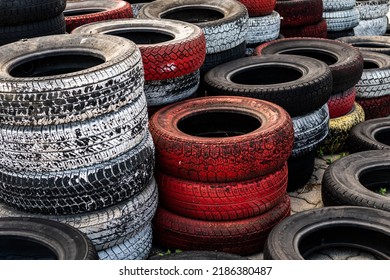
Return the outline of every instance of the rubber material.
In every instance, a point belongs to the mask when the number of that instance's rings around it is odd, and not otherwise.
[[[338,40],[349,44],[357,48],[361,51],[368,51],[382,53],[390,55],[390,39],[386,36],[352,36],[354,37],[348,36],[350,37],[341,37],[336,40]]]
[[[318,22],[310,25],[300,26],[298,27],[282,28],[280,32],[287,38],[296,37],[302,37],[323,38],[328,38],[327,25],[325,20],[322,20]]]
[[[366,120],[385,117],[390,116],[390,95],[374,98],[362,99],[356,98],[356,102],[363,107],[366,116]]]
[[[359,23],[359,13],[358,9],[355,7],[349,10],[348,10],[329,12],[324,12],[322,17],[326,20],[327,24],[328,31],[338,31],[347,30],[356,27]]]
[[[368,20],[360,20],[358,25],[354,28],[354,32],[356,36],[381,36],[385,34],[387,29],[388,20],[387,16],[382,16],[384,17]]]
[[[328,31],[328,39],[337,39],[341,37],[350,36],[350,37],[355,36],[355,34],[353,28],[351,29],[344,30],[338,31]]]
[[[352,109],[354,105],[356,95],[356,91],[355,87],[352,87],[352,88],[337,94],[332,94],[329,99],[327,103],[328,105],[330,118],[337,118],[345,115],[352,110]]]
[[[314,23],[318,22],[322,20],[323,7],[322,0],[280,0],[276,2],[275,10],[280,14],[282,19],[281,24],[281,28],[290,27],[310,25]]]

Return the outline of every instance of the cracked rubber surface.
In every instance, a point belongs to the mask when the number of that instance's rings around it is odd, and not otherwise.
[[[247,44],[253,44],[265,42],[273,40],[279,37],[280,29],[280,16],[277,12],[273,11],[271,14],[263,16],[255,17],[249,17],[248,22],[248,30],[246,40]]]
[[[355,8],[356,0],[323,0],[323,5],[324,11],[335,11],[348,10],[353,8],[354,6]]]
[[[381,36],[385,34],[387,29],[388,21],[387,15],[382,17],[368,20],[360,20],[358,25],[354,28],[354,32],[356,36]]]
[[[386,16],[386,15],[389,11],[389,2],[386,0],[375,0],[359,1],[360,0],[356,1],[356,7],[359,11],[360,20],[367,20],[374,19]]]
[[[328,31],[333,31],[331,32],[337,31],[348,30],[355,27],[359,24],[359,12],[358,10],[355,6],[354,8],[347,10],[336,11],[324,12],[322,17],[326,20],[327,24]]]

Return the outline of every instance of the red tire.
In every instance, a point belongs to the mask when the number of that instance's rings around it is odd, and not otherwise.
[[[352,109],[354,105],[356,95],[356,91],[355,87],[353,87],[341,93],[331,95],[329,100],[328,101],[328,105],[330,118],[335,118],[343,116],[349,113]]]
[[[320,20],[322,21],[309,25],[307,25],[298,27],[286,28],[282,28],[280,32],[287,38],[296,37],[302,37],[323,38],[328,38],[327,25],[325,20]]]
[[[282,19],[281,22],[281,28],[288,27],[304,26],[313,24],[322,20],[323,18],[323,5],[322,0],[278,0],[276,3],[275,9],[280,15]]]
[[[194,219],[209,220],[232,220],[243,219],[256,216],[267,211],[276,205],[281,202],[286,192],[288,175],[287,168],[287,163],[282,168],[268,175],[248,181],[216,184],[190,181],[180,179],[158,172],[155,174],[159,189],[159,198],[162,207],[177,214]]]
[[[363,99],[356,99],[356,102],[360,104],[362,107],[365,113],[365,119],[367,120],[371,119],[387,117],[390,116],[390,95],[386,95],[384,96],[375,98]]]
[[[154,227],[154,240],[162,246],[171,249],[220,251],[242,255],[247,255],[262,251],[266,239],[272,228],[285,218],[290,215],[290,198],[286,194],[282,202],[270,210],[258,216],[247,219],[232,221],[222,221],[216,222],[191,219],[174,214],[160,207],[158,209],[153,223]]]
[[[130,3],[124,1],[118,0],[101,1],[93,0],[85,0],[81,1],[77,1],[73,2],[68,1],[64,13],[65,19],[67,32],[70,33],[74,29],[82,25],[93,22],[108,20],[112,19],[127,18],[132,18],[133,14],[132,9]]]
[[[293,144],[293,128],[291,118],[283,108],[267,101],[252,98],[229,96],[220,96],[216,97],[206,97],[187,100],[164,107],[153,115],[150,120],[150,128],[156,148],[156,164],[161,171],[178,178],[195,181],[210,182],[220,182],[243,181],[262,176],[275,170],[283,165],[291,153]]]
[[[245,5],[248,11],[249,16],[252,17],[256,17],[268,15],[272,13],[272,12],[275,8],[276,4],[276,0],[237,0],[240,2]]]

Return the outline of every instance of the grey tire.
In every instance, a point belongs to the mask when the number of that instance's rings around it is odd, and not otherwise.
[[[265,42],[278,38],[280,31],[280,16],[275,10],[269,15],[258,17],[249,17],[248,24],[248,31],[246,39],[247,44],[253,44]]]
[[[332,12],[323,12],[323,18],[326,20],[327,24],[327,30],[330,31],[336,31],[347,30],[353,28],[359,24],[359,12],[357,8],[353,8],[349,10],[336,11]]]
[[[347,10],[351,9],[355,7],[356,0],[323,0],[323,7],[325,12],[336,11]]]
[[[383,17],[367,20],[360,20],[358,25],[354,28],[354,32],[356,36],[381,36],[385,34],[387,29],[388,20],[387,16],[383,16]]]
[[[356,3],[356,8],[359,10],[360,20],[369,20],[378,18],[386,16],[386,15],[389,11],[389,4],[388,0],[371,0],[361,1],[357,0]]]

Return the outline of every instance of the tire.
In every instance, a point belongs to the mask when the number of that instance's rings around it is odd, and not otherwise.
[[[67,215],[95,211],[116,204],[136,195],[145,188],[152,177],[154,169],[154,147],[151,136],[149,134],[139,145],[118,157],[95,165],[56,172],[10,172],[0,169],[0,196],[1,200],[14,208],[29,212],[56,215]]]
[[[141,55],[136,45],[128,40],[108,35],[82,35],[71,34],[67,35],[48,36],[25,40],[0,48],[0,92],[0,121],[4,124],[27,126],[60,124],[81,121],[117,110],[143,94],[143,73]],[[79,67],[85,70],[73,72],[77,69],[71,67]],[[20,66],[20,59],[28,60]],[[30,68],[30,73],[26,72],[31,65],[36,68]],[[96,52],[101,57],[97,61]],[[46,66],[50,66],[49,71]],[[63,69],[67,67],[71,69]]]
[[[275,10],[279,13],[282,19],[281,22],[281,29],[286,28],[293,27],[310,25],[314,23],[318,22],[322,20],[323,7],[322,0],[282,0],[276,2]]]
[[[374,150],[372,151],[365,151],[352,154],[338,160],[328,167],[325,172],[322,181],[322,198],[324,205],[329,206],[346,205],[375,208],[390,212],[390,206],[389,189],[387,189],[387,195],[378,194],[379,189],[389,185],[390,181],[390,165],[388,160],[390,155],[390,150]],[[343,172],[338,171],[343,170]]]
[[[329,114],[330,118],[337,118],[345,115],[352,110],[355,102],[356,92],[356,91],[355,87],[352,87],[352,88],[340,93],[336,94],[332,94],[327,102],[329,110]]]
[[[157,0],[143,6],[139,14],[139,18],[147,18],[156,19],[161,18],[179,20],[193,23],[201,27],[204,32],[206,40],[206,53],[209,54],[217,53],[228,50],[237,46],[245,41],[247,30],[248,12],[245,6],[239,2],[234,0],[219,1],[217,0],[192,0],[188,1],[176,0],[169,1],[161,0]]]
[[[139,11],[141,10],[143,6],[147,4],[146,0],[145,2],[141,3],[137,3],[133,2],[134,3],[129,2],[131,5],[132,10],[133,14],[134,19],[135,18],[138,18]]]
[[[183,251],[185,252],[175,253],[170,254],[159,256],[161,255],[154,255],[148,258],[150,260],[247,260],[249,259],[238,255],[221,252],[215,251]]]
[[[65,9],[64,14],[66,22],[66,27],[68,34],[74,29],[82,25],[94,22],[114,19],[129,18],[133,18],[133,14],[131,4],[125,1],[115,0],[106,1],[88,0],[81,1],[68,1]]]
[[[351,129],[356,125],[364,121],[365,117],[363,109],[360,105],[355,102],[354,107],[349,113],[343,116],[338,118],[330,119],[329,126],[329,133],[325,140],[321,144],[319,149],[323,151],[324,154],[333,154],[345,151],[346,147],[346,142]]]
[[[301,37],[322,38],[326,38],[328,37],[327,30],[327,25],[325,20],[322,20],[318,22],[310,25],[309,25],[287,28],[282,28],[281,31],[286,38],[297,37]]]
[[[348,142],[349,152],[353,153],[370,150],[390,150],[390,139],[389,135],[390,131],[390,118],[388,117],[386,118],[382,118],[374,119],[362,122],[352,128],[349,135]]]
[[[354,8],[356,3],[356,0],[323,0],[323,8],[325,12],[335,11],[348,10]]]
[[[269,236],[265,245],[264,252],[264,260],[298,260],[309,259],[310,256],[324,248],[336,248],[339,246],[350,248],[359,248],[366,252],[371,253],[380,259],[390,259],[390,254],[389,247],[383,244],[388,244],[390,236],[390,227],[388,221],[390,218],[390,213],[374,209],[358,207],[325,207],[306,211],[290,216],[274,227]]]
[[[247,181],[215,184],[190,181],[177,178],[167,175],[161,172],[156,172],[156,178],[159,189],[160,206],[179,215],[194,219],[213,221],[229,221],[253,217],[261,214],[269,210],[274,207],[282,201],[287,188],[287,166],[285,163],[283,167],[267,175]]]
[[[56,221],[70,225],[78,229],[86,235],[94,245],[98,252],[107,248],[115,246],[122,243],[136,234],[143,225],[150,223],[157,209],[158,190],[154,179],[152,179],[142,191],[133,197],[115,205],[91,212],[86,212],[75,215],[48,215],[32,214],[19,211],[4,204],[0,204],[0,217],[28,217],[43,218]]]
[[[270,15],[274,10],[276,5],[276,0],[240,0],[238,1],[244,4],[248,11],[249,17],[257,17]]]
[[[366,118],[364,119],[368,120],[377,118],[381,118],[390,116],[390,95],[375,98],[361,99],[357,98],[356,101],[359,105],[361,105],[364,110]]]
[[[0,26],[10,26],[23,24],[50,19],[58,16],[64,11],[66,4],[66,0],[31,0],[29,1],[2,1],[0,4]]]
[[[349,29],[347,30],[337,31],[331,32],[333,31],[328,31],[328,39],[339,39],[341,37],[351,36],[355,36],[354,30],[353,29]]]
[[[323,62],[311,58],[291,55],[284,55],[282,56],[246,57],[220,65],[212,69],[205,75],[204,80],[206,90],[208,95],[228,95],[243,96],[266,100],[275,103],[283,108],[293,117],[307,113],[317,109],[324,105],[329,98],[332,86],[332,77],[328,66]]]
[[[338,31],[347,30],[351,29],[355,27],[359,24],[359,13],[358,9],[355,7],[349,10],[348,10],[329,12],[324,12],[322,17],[326,20],[327,24],[328,31],[333,31],[331,32]]]
[[[285,110],[278,106],[265,101],[239,97],[208,97],[192,99],[169,105],[158,111],[150,118],[149,125],[156,147],[156,163],[159,170],[173,176],[184,179],[203,182],[235,182],[247,180],[267,174],[281,167],[290,155],[293,143],[293,129],[291,119]]]
[[[390,58],[388,55],[380,53],[361,51],[364,61],[364,69],[361,78],[356,85],[356,97],[361,99],[362,98],[375,98],[384,96],[389,95],[390,85]]]
[[[157,212],[153,222],[154,228],[154,240],[163,247],[173,249],[179,248],[183,250],[199,250],[218,251],[241,255],[247,255],[262,251],[263,246],[268,234],[275,225],[285,218],[290,215],[290,198],[285,194],[284,201],[274,208],[263,214],[252,218],[235,221],[221,222],[214,222],[190,219],[176,215],[160,207]]]
[[[265,42],[273,40],[279,37],[280,29],[280,15],[274,11],[269,15],[257,17],[249,17],[248,24],[248,30],[246,40],[247,44],[253,44]]]
[[[319,59],[327,63],[332,74],[333,80],[332,93],[338,93],[344,91],[353,87],[360,79],[362,75],[364,64],[363,57],[359,51],[348,44],[337,41],[327,39],[299,38],[287,38],[273,41],[260,45],[255,51],[258,56],[274,54],[288,54],[303,55]]]
[[[31,38],[52,35],[61,34],[65,34],[65,22],[64,17],[61,13],[60,15],[56,17],[24,24],[4,26],[0,26],[0,46],[1,46],[21,40],[26,40],[24,39]]]
[[[296,191],[299,188],[303,187],[310,180],[312,175],[314,171],[315,163],[316,151],[312,151],[302,155],[296,156],[291,156],[288,160],[288,184],[287,191],[290,192]]]
[[[387,0],[373,0],[363,1],[357,0],[356,3],[356,8],[359,10],[360,20],[369,20],[378,18],[383,17],[387,16],[386,15],[389,11],[389,4]]]
[[[355,36],[351,37],[341,37],[336,40],[338,40],[351,45],[356,48],[357,48],[361,51],[366,51],[382,53],[389,55],[390,55],[390,39],[386,36]]]
[[[96,251],[90,240],[82,233],[78,230],[68,225],[61,223],[41,218],[17,217],[2,217],[0,220],[0,233],[1,247],[0,259],[26,260],[31,259],[45,259],[74,260],[94,260],[98,259]]]
[[[383,17],[370,20],[360,20],[358,25],[354,28],[354,32],[356,36],[381,36],[385,34],[387,29],[388,20],[387,15]]]
[[[206,41],[202,29],[195,25],[184,22],[170,20],[154,19],[118,19],[109,21],[97,22],[81,26],[72,31],[72,33],[81,34],[103,34],[114,35],[128,39],[136,43],[141,52],[145,75],[145,80],[150,81],[171,79],[183,76],[194,72],[202,66],[206,55]]]

